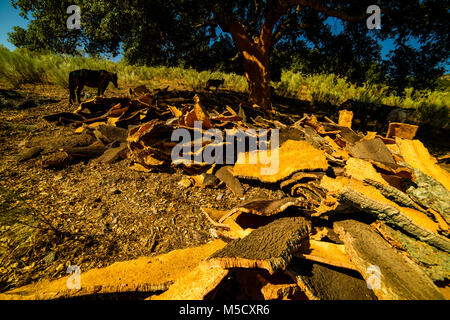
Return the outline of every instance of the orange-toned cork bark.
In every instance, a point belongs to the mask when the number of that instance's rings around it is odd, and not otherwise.
[[[370,162],[362,159],[350,158],[347,162],[345,168],[344,166],[346,176],[354,178],[361,181],[365,179],[370,179],[386,185],[387,183],[383,178],[380,173],[378,173]]]
[[[345,246],[347,252],[350,256],[352,260],[379,299],[388,300],[436,300],[445,299],[438,289],[427,275],[412,261],[399,253],[393,248],[370,226],[354,220],[339,221],[334,223],[334,229],[339,235]]]
[[[346,254],[344,246],[342,245],[324,241],[318,241],[310,239],[309,240],[305,240],[300,250],[295,253],[294,256],[308,260],[314,261],[326,264],[333,266],[344,268],[352,270],[357,270],[356,266],[352,263],[350,257]]]
[[[413,139],[415,136],[419,127],[418,126],[404,123],[390,123],[389,126],[388,131],[386,135],[386,138],[395,137],[406,139]]]
[[[303,170],[327,170],[328,164],[323,151],[316,149],[312,145],[305,141],[300,141],[288,140],[274,151],[268,150],[267,153],[264,151],[255,151],[248,153],[240,154],[232,172],[235,176],[252,179],[256,179],[262,182],[274,183],[289,177],[293,173]],[[255,159],[253,165],[249,160]],[[265,165],[266,161],[270,162]]]
[[[414,209],[399,206],[399,205],[383,196],[375,187],[366,185],[361,181],[354,179],[349,179],[345,177],[338,177],[334,179],[325,176],[321,182],[321,186],[331,192],[339,193],[344,192],[347,188],[355,191],[377,202],[394,207],[413,221],[419,226],[432,232],[437,234],[440,225],[433,221],[424,213]]]
[[[224,247],[226,243],[220,240],[215,240],[205,245],[197,247],[179,250],[175,250],[165,254],[153,257],[143,257],[135,260],[115,263],[105,268],[99,269],[94,269],[84,272],[81,269],[81,289],[77,290],[70,290],[67,286],[68,276],[52,281],[46,280],[19,288],[0,294],[0,300],[42,300],[74,297],[93,294],[113,293],[122,292],[150,292],[165,290],[176,280],[180,278],[184,278],[195,267],[216,251]]]
[[[397,138],[396,142],[400,150],[400,153],[406,163],[407,163],[411,166],[432,177],[443,185],[446,189],[450,191],[450,173],[439,166],[436,159],[432,157],[428,151],[424,146],[419,140],[409,140]]]
[[[340,110],[339,113],[338,125],[346,127],[351,128],[353,117],[353,112],[348,110]]]
[[[228,270],[217,267],[212,267],[206,263],[201,263],[192,270],[183,276],[178,278],[170,287],[167,291],[157,296],[152,296],[150,300],[202,300],[219,285],[228,274]]]
[[[296,251],[300,246],[302,241],[307,237],[310,229],[310,222],[301,217],[290,217],[288,218],[280,218],[270,223],[255,230],[245,237],[241,239],[230,242],[226,247],[216,252],[208,259],[211,265],[226,268],[257,268],[266,269],[271,275],[278,270],[284,270],[292,257],[292,253]]]

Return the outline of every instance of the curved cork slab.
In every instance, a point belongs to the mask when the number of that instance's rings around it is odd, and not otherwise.
[[[219,285],[228,274],[228,270],[217,267],[212,267],[208,264],[203,262],[197,266],[190,272],[181,277],[174,282],[167,291],[157,296],[152,296],[150,300],[202,300]]]
[[[445,251],[450,252],[450,242],[447,238],[437,235],[441,225],[431,220],[425,213],[412,208],[402,207],[382,195],[375,187],[366,185],[359,180],[340,177],[333,179],[325,176],[321,182],[321,186],[333,193],[337,193],[342,200],[348,202],[362,210],[375,215],[380,219],[397,226],[417,238]]]
[[[432,158],[428,151],[424,146],[419,140],[408,140],[404,139],[396,138],[396,143],[400,150],[400,154],[404,159],[404,161],[414,168],[419,170],[427,175],[431,176],[443,185],[446,189],[450,191],[450,173],[442,168],[438,165],[436,159]]]
[[[412,261],[399,253],[393,248],[370,226],[354,220],[345,220],[334,223],[334,229],[339,235],[345,246],[347,252],[363,277],[369,282],[373,284],[373,290],[379,299],[394,300],[440,300],[445,298],[427,275]],[[380,274],[377,282],[374,274],[371,270],[370,266],[375,266],[379,268]]]
[[[450,276],[450,254],[435,248],[423,242],[410,237],[398,230],[392,228],[381,222],[379,222],[374,226],[387,242],[389,242],[394,248],[398,248],[401,250],[406,250],[408,257],[414,261],[433,281],[446,281]]]
[[[278,200],[252,200],[245,202],[237,207],[237,211],[249,213],[261,216],[271,216],[282,212],[289,207],[296,205],[296,200],[293,198],[285,198]]]
[[[191,272],[193,268],[203,261],[214,252],[224,247],[226,243],[220,240],[215,240],[205,245],[197,247],[179,250],[175,250],[165,254],[153,257],[144,257],[134,260],[115,263],[105,268],[99,269],[94,269],[81,273],[81,290],[69,290],[67,287],[68,276],[52,281],[46,280],[19,288],[0,294],[0,300],[43,300],[63,298],[69,298],[86,295],[136,291],[143,292],[150,292],[165,290],[176,280],[184,277]]]
[[[356,158],[376,161],[387,165],[396,168],[397,165],[390,151],[386,146],[381,139],[376,138],[376,139],[357,142],[356,141],[354,145],[350,144],[347,145],[346,148],[350,155]]]
[[[352,177],[358,180],[362,181],[365,179],[370,179],[382,184],[387,185],[387,182],[385,181],[380,173],[378,173],[370,162],[362,159],[354,158],[348,159],[344,168],[345,176]]]
[[[419,127],[418,126],[405,123],[398,123],[392,122],[390,123],[389,124],[388,131],[386,135],[386,138],[397,137],[405,139],[413,139],[415,136]]]
[[[216,229],[211,229],[210,231],[213,236],[217,238],[221,238],[225,240],[233,240],[243,238],[254,230],[249,228],[244,229],[230,216],[226,218],[221,221],[220,219],[226,215],[228,211],[224,211],[210,208],[200,208],[201,211],[206,217],[209,221]]]
[[[236,269],[234,273],[239,287],[239,292],[237,295],[237,300],[274,300],[291,299],[303,296],[301,290],[293,279],[284,273],[277,273],[273,275],[269,275],[265,270],[257,269]]]
[[[225,268],[259,268],[266,269],[271,275],[278,270],[284,270],[291,260],[293,252],[299,249],[302,240],[308,236],[311,227],[310,222],[301,217],[290,217],[288,218],[281,218],[257,229],[244,238],[230,242],[227,246],[211,255],[208,259],[211,265],[218,266]]]
[[[271,183],[275,183],[287,178],[294,173],[303,170],[326,170],[329,166],[323,151],[315,148],[312,145],[305,141],[287,140],[274,152],[268,149],[267,153],[262,151],[254,151],[240,154],[233,170],[233,174],[239,177],[258,180],[262,182]],[[260,157],[264,157],[265,154],[272,163],[267,164],[263,164]],[[250,164],[251,156],[256,160],[254,164]]]
[[[337,244],[328,242],[309,239],[304,241],[299,251],[294,254],[295,257],[302,258],[308,260],[314,261],[333,266],[357,271],[356,266],[352,262],[350,258],[345,251],[344,245]]]
[[[297,258],[294,258],[288,268],[286,273],[294,279],[310,300],[376,300],[377,298],[373,292],[368,288],[366,283],[362,278],[359,273],[322,264]]]

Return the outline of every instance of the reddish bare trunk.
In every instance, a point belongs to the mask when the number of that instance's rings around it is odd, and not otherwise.
[[[264,108],[266,110],[271,110],[271,92],[270,87],[269,64],[269,60],[267,52],[262,54],[258,52],[255,55],[248,52],[244,52],[243,56],[245,71],[245,75],[247,79],[249,88],[249,98],[250,102]],[[265,50],[257,50],[261,52]]]

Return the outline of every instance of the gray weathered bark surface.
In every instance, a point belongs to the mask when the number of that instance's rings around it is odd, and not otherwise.
[[[244,196],[244,190],[241,184],[237,178],[233,176],[233,175],[230,170],[231,166],[225,166],[221,168],[215,173],[216,177],[225,183],[227,187],[231,190],[236,197],[241,198]]]
[[[407,253],[410,258],[434,281],[444,281],[450,277],[450,254],[437,249],[423,242],[418,241],[408,236],[401,232],[390,227],[383,223],[382,222],[380,227],[383,229],[383,237],[386,233],[389,239],[394,239]]]
[[[257,229],[244,238],[230,242],[227,246],[210,256],[209,261],[214,265],[219,265],[225,268],[241,267],[246,268],[261,268],[265,269],[271,274],[278,270],[284,270],[292,258],[292,253],[299,248],[303,239],[307,237],[311,227],[309,222],[301,217],[291,217],[287,218],[281,218]]]
[[[446,252],[450,253],[450,240],[434,233],[418,225],[407,216],[403,214],[396,208],[390,205],[377,202],[375,200],[371,199],[360,193],[350,189],[348,189],[340,194],[339,198],[343,201],[361,210],[369,213],[391,225],[397,226],[414,237]]]
[[[294,258],[290,264],[286,272],[291,276],[306,293],[309,299],[314,300],[378,300],[373,292],[367,288],[367,284],[357,272],[350,272],[346,270],[296,258]]]
[[[406,191],[408,195],[420,204],[426,207],[431,208],[438,212],[443,217],[446,222],[450,224],[450,192],[440,183],[433,178],[427,175],[416,169],[413,169],[413,172],[416,178],[416,184],[410,183],[407,187]]]
[[[364,278],[373,285],[373,290],[379,299],[408,300],[440,300],[445,298],[427,275],[414,263],[411,260],[400,254],[387,243],[372,227],[354,220],[345,220],[334,223],[334,230],[337,232],[344,243],[346,251]],[[380,275],[373,273],[371,266],[379,267]]]

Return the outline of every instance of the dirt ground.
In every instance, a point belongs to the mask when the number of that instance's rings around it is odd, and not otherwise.
[[[200,245],[211,240],[210,230],[211,226],[199,209],[202,205],[220,209],[229,209],[241,202],[225,187],[214,189],[193,187],[185,188],[177,184],[183,177],[183,172],[168,168],[167,172],[145,173],[134,171],[128,168],[128,159],[108,166],[92,161],[79,163],[58,171],[44,169],[36,163],[37,159],[21,162],[14,159],[24,146],[30,147],[43,140],[60,140],[74,131],[70,128],[57,127],[41,119],[45,115],[63,111],[72,112],[75,108],[68,105],[67,92],[51,86],[29,86],[16,91],[23,99],[27,97],[37,101],[38,106],[21,110],[9,107],[0,109],[0,292],[44,278],[52,278],[65,275],[68,265],[80,266],[82,272],[95,267],[107,266],[115,262],[163,253],[176,249]],[[244,199],[268,198],[278,199],[283,197],[283,192],[243,185],[247,192]],[[127,95],[127,89],[120,90],[108,88],[107,96]],[[87,89],[92,95],[94,90]]]
[[[0,292],[46,278],[53,278],[65,275],[68,265],[78,265],[82,272],[95,267],[105,267],[115,262],[163,253],[176,249],[200,245],[211,240],[210,224],[200,210],[203,205],[218,209],[229,209],[242,201],[224,187],[214,189],[182,186],[178,183],[184,176],[181,170],[169,168],[164,172],[146,173],[131,170],[127,159],[108,166],[94,160],[79,163],[60,170],[43,169],[35,159],[23,162],[16,161],[17,154],[25,147],[35,146],[44,140],[63,140],[66,135],[73,133],[73,129],[55,126],[42,120],[42,116],[58,112],[72,112],[75,108],[68,105],[68,92],[52,86],[25,86],[15,91],[0,89],[0,98],[21,101],[30,98],[37,102],[37,106],[23,109],[19,109],[11,105],[0,107]],[[274,191],[265,186],[243,184],[246,191],[245,199],[281,199],[284,195],[281,190]],[[106,96],[127,96],[128,86],[121,89],[108,88]],[[441,155],[449,150],[434,149]],[[95,90],[88,90],[93,95]]]

